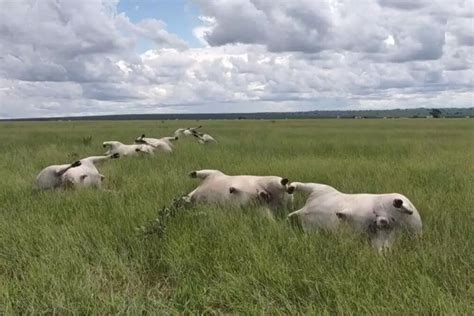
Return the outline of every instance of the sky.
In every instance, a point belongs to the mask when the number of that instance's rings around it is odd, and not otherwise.
[[[198,113],[412,108],[421,107],[474,107],[474,0],[140,0],[0,0],[0,118],[40,117],[148,113]]]

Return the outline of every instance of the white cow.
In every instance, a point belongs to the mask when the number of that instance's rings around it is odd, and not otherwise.
[[[150,145],[144,144],[137,144],[127,145],[117,141],[107,141],[103,143],[103,147],[108,149],[105,155],[111,155],[117,153],[121,156],[136,155],[140,153],[145,153],[153,155],[154,153],[154,147]]]
[[[192,202],[200,203],[223,204],[247,205],[253,203],[263,204],[270,209],[273,210],[283,207],[292,200],[292,196],[286,192],[287,189],[288,179],[276,176],[263,176],[241,175],[233,176],[227,175],[218,170],[200,170],[189,173],[192,178],[197,178],[202,180],[201,184],[193,191],[187,195],[186,199]],[[272,212],[266,212],[270,215]]]
[[[62,176],[69,170],[81,166],[81,161],[77,161],[71,164],[55,165],[49,166],[43,169],[38,175],[36,179],[36,187],[43,190],[56,188],[61,187],[63,183]]]
[[[105,176],[99,173],[96,164],[110,159],[115,159],[121,156],[117,153],[105,156],[93,156],[86,158],[80,160],[81,164],[80,166],[75,168],[71,168],[65,172],[62,176],[62,185],[65,187],[94,187],[101,188]]]
[[[173,145],[172,142],[178,140],[178,137],[174,136],[175,137],[164,137],[159,139],[155,138],[147,138],[144,133],[143,135],[135,139],[135,143],[140,144],[146,144],[151,146],[155,148],[156,151],[171,153]]]
[[[196,127],[181,128],[177,129],[174,133],[174,136],[178,137],[181,136],[192,136],[194,131],[198,131],[196,130],[202,128],[201,124],[200,126]]]
[[[330,186],[322,184],[293,182],[288,186],[288,193],[292,194],[295,190],[310,194],[304,207],[288,215],[288,217],[297,217],[305,231],[316,229],[333,230],[339,227],[342,221],[346,221],[351,226],[359,231],[369,233],[375,247],[380,251],[385,248],[389,248],[393,241],[393,232],[395,228],[401,228],[415,235],[422,234],[422,224],[420,216],[417,210],[406,196],[397,193],[383,194],[349,194],[343,193]]]
[[[197,132],[198,131],[193,131],[192,135],[197,138],[199,143],[202,144],[217,144],[217,142],[213,137],[208,134],[205,134]]]

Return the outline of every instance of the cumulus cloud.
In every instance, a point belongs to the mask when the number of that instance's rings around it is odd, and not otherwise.
[[[318,53],[322,51],[344,51],[364,53],[366,58],[371,58],[379,61],[402,62],[414,60],[426,60],[439,59],[442,54],[447,23],[452,24],[459,36],[463,43],[470,43],[472,39],[472,19],[467,12],[472,6],[469,1],[453,4],[439,1],[405,0],[354,1],[346,0],[335,1],[331,0],[296,0],[292,1],[278,0],[269,1],[263,0],[232,0],[210,1],[203,0],[198,2],[202,8],[203,15],[215,22],[212,27],[206,29],[202,37],[212,46],[224,45],[234,43],[263,44],[272,52],[283,52],[292,51],[310,53]],[[387,45],[388,38],[392,39],[391,45]],[[471,23],[471,28],[466,28],[466,23]]]
[[[118,27],[123,30],[129,32],[137,37],[147,38],[155,43],[156,47],[174,47],[180,49],[186,49],[187,45],[185,41],[181,39],[177,36],[166,31],[166,24],[161,21],[153,19],[146,19],[142,20],[136,24],[132,23],[126,15],[123,13],[115,17],[115,21]]]
[[[18,1],[0,0],[0,117],[22,117],[124,113],[286,111],[321,109],[352,109],[433,106],[473,106],[474,51],[473,10],[471,1],[415,1],[369,0],[365,1],[301,0],[234,0],[198,1],[201,24],[192,31],[201,42],[203,47],[193,47],[168,30],[164,22],[152,18],[133,23],[125,12],[117,12],[117,1],[107,0],[74,1],[70,0]],[[155,47],[145,52],[137,52],[137,43],[142,39],[150,40]]]

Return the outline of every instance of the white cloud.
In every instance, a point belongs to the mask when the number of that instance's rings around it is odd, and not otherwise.
[[[206,40],[206,34],[210,33],[216,27],[216,23],[215,18],[203,16],[198,16],[199,19],[202,23],[203,24],[193,29],[193,34],[199,41],[199,42],[205,46],[209,46]]]
[[[473,106],[474,51],[473,19],[470,1],[455,1],[449,5],[442,1],[415,1],[369,0],[365,1],[257,0],[198,1],[202,14],[202,25],[192,31],[203,44],[202,48],[190,48],[186,42],[170,32],[161,20],[148,19],[133,23],[125,13],[117,12],[116,1],[99,0],[77,1],[22,1],[0,0],[0,117],[21,117],[125,113],[280,111],[321,109],[414,107],[421,106]],[[154,49],[137,54],[137,43],[143,39],[153,41]]]

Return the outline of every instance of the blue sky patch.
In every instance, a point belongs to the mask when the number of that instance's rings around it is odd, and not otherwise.
[[[117,9],[118,13],[124,12],[129,17],[132,22],[137,23],[144,19],[155,19],[163,21],[167,25],[166,30],[177,35],[187,42],[190,47],[202,47],[201,43],[195,38],[192,31],[196,27],[200,25],[199,15],[199,11],[196,5],[186,0],[121,0],[118,5]],[[142,38],[138,43],[137,49],[141,52],[154,48],[153,42]]]

